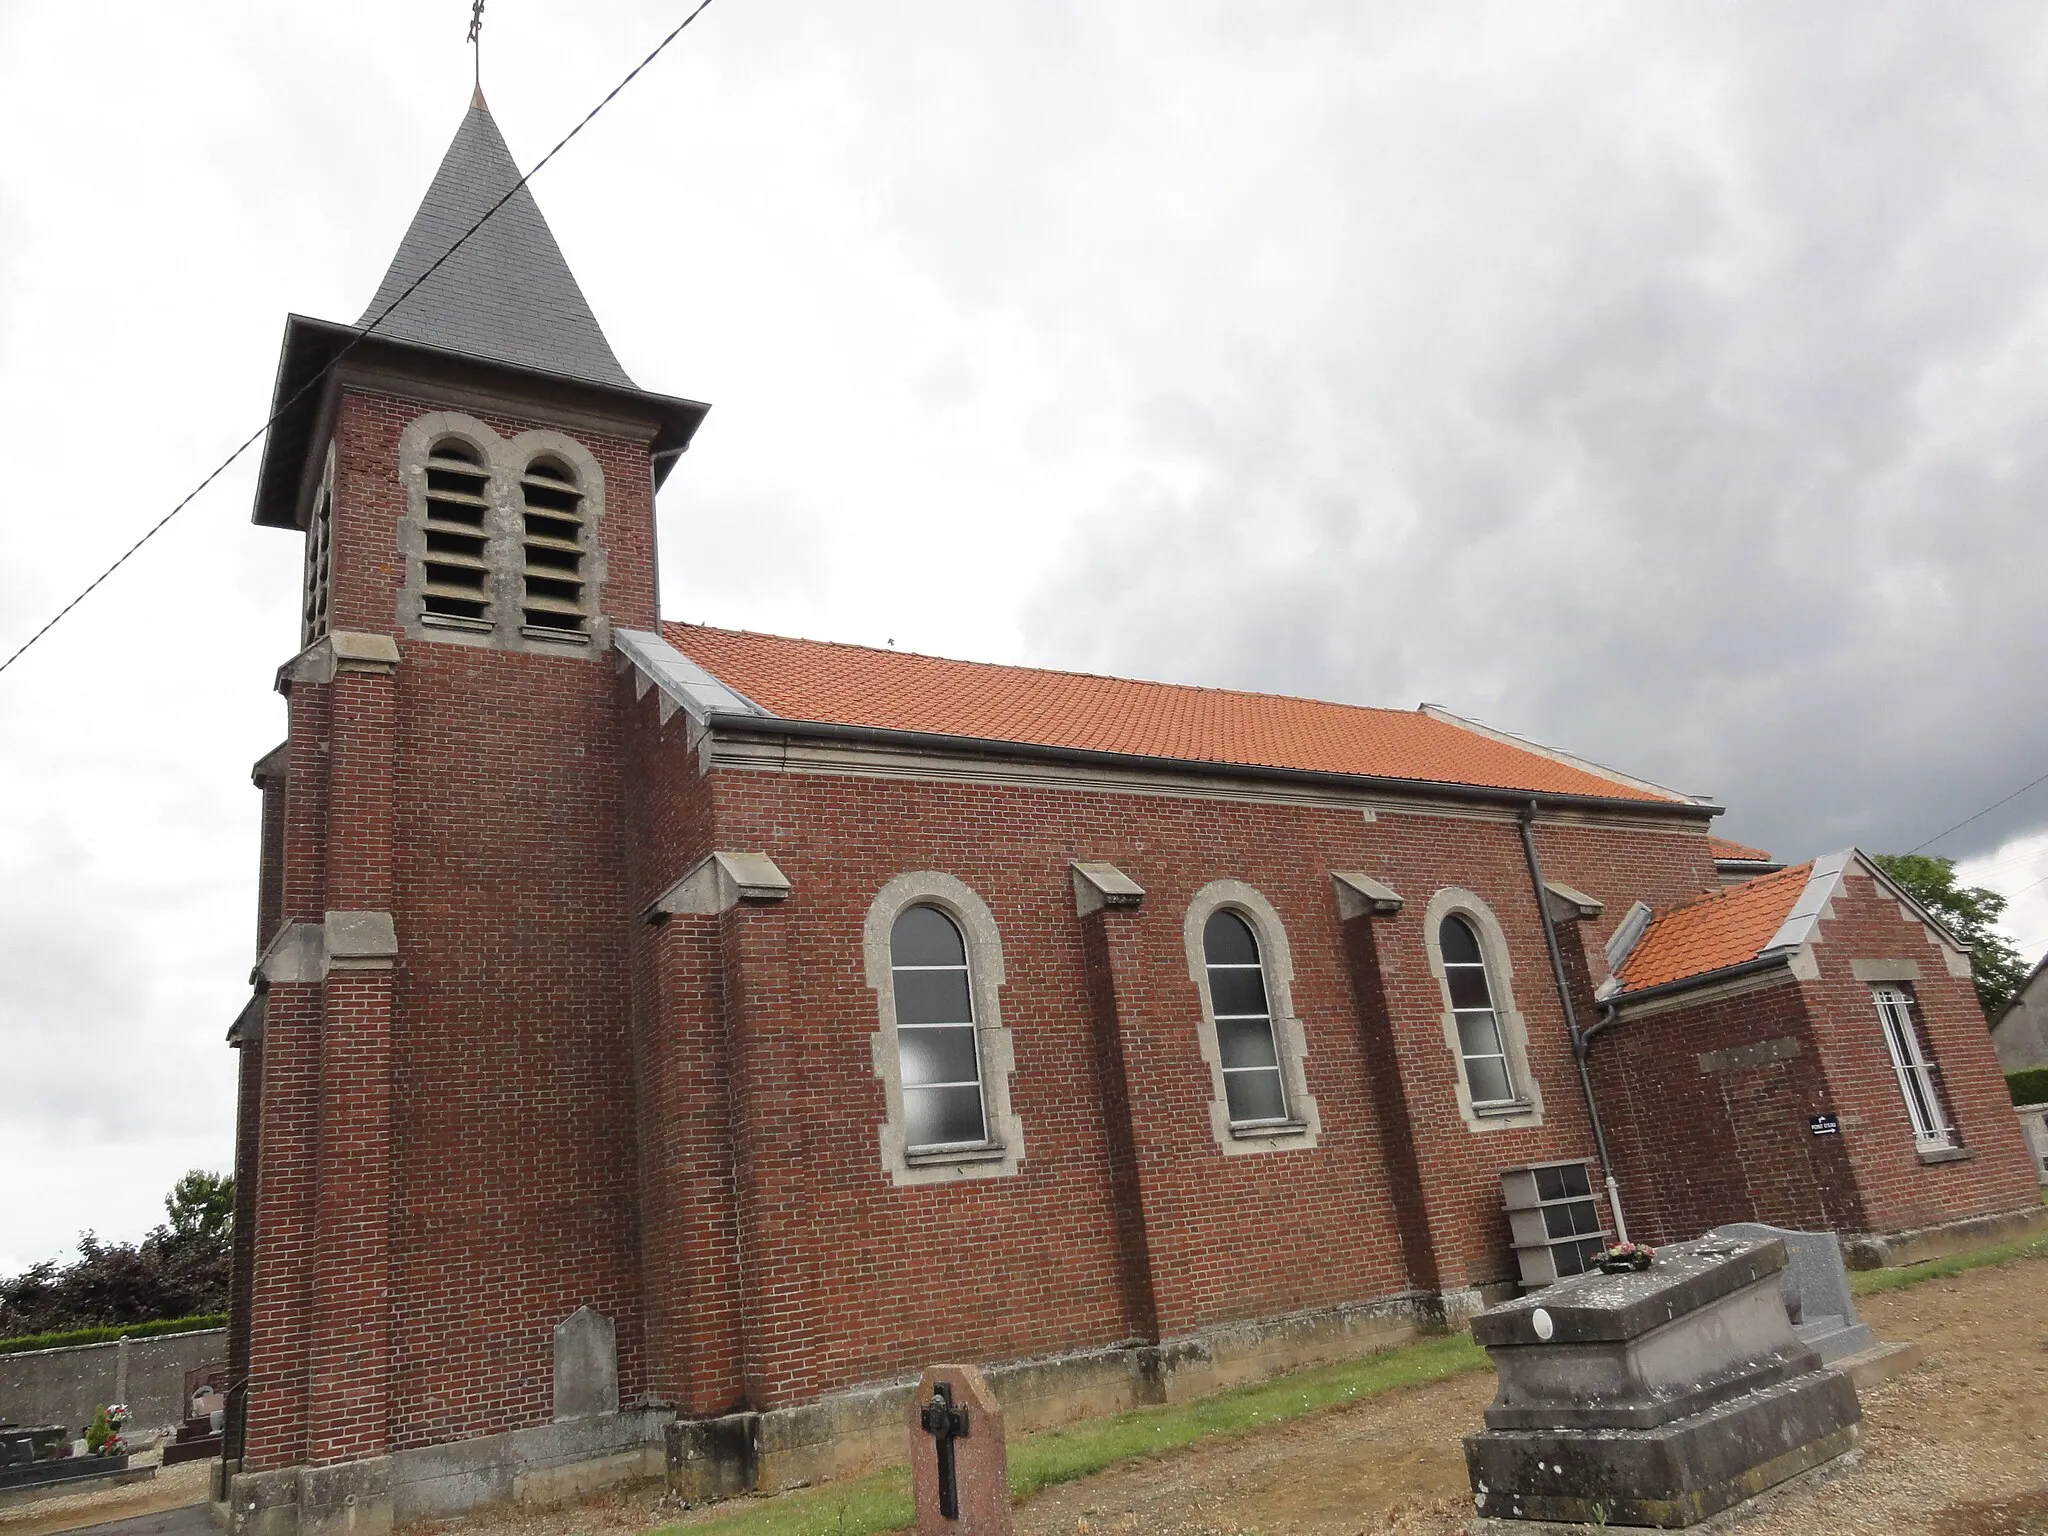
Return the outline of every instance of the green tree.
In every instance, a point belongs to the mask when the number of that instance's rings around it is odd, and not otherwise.
[[[1876,855],[1875,862],[1967,946],[1971,958],[1973,981],[1988,1021],[2008,1001],[2025,979],[2030,968],[1994,925],[2007,906],[2006,898],[1989,888],[1957,885],[1953,859],[1915,854]]]
[[[218,1175],[195,1168],[181,1177],[165,1200],[171,1232],[181,1237],[199,1236],[211,1239],[226,1236],[231,1229],[234,1203],[234,1182],[231,1175]]]

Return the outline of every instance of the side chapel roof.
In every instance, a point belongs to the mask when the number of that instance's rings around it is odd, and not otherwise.
[[[1654,920],[1631,949],[1618,972],[1624,995],[1755,960],[1772,942],[1805,889],[1815,866],[1809,862],[1717,891],[1679,907]]]
[[[1846,874],[1869,877],[1924,925],[1957,965],[1967,965],[1967,948],[1932,914],[1861,851],[1852,847],[1718,890],[1685,903],[1654,919],[1622,960],[1616,974],[1619,1000],[1656,988],[1708,977],[1738,965],[1786,957],[1817,938],[1818,924]]]
[[[1197,763],[1367,776],[1674,805],[1699,805],[1694,798],[1549,754],[1431,712],[1368,708],[1297,698],[957,660],[860,646],[665,622],[662,636],[685,656],[769,714],[795,720]]]

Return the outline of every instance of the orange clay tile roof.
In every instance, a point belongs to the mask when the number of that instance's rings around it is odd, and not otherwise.
[[[1750,862],[1774,862],[1769,852],[1717,836],[1709,836],[1711,855],[1715,860]]]
[[[1754,959],[1780,928],[1804,889],[1814,865],[1809,862],[1720,890],[1677,908],[1652,922],[1627,956],[1619,972],[1624,995]]]
[[[1417,712],[1359,707],[1288,697],[945,659],[910,653],[665,622],[661,632],[671,644],[732,688],[778,716],[791,719],[1188,761],[1374,776],[1661,803],[1688,803],[1682,798],[1611,778]]]

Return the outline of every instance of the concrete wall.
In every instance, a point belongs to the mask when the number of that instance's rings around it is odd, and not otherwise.
[[[2025,1134],[2036,1165],[2036,1173],[2041,1184],[2048,1185],[2048,1103],[2016,1107],[2016,1113]]]
[[[1992,1037],[2002,1070],[2008,1073],[2048,1066],[2048,971],[2037,969],[1993,1027]]]
[[[0,1355],[0,1419],[27,1424],[62,1423],[81,1433],[99,1405],[126,1400],[132,1415],[128,1432],[131,1440],[176,1426],[185,1418],[184,1373],[203,1365],[226,1361],[226,1329],[210,1330]]]

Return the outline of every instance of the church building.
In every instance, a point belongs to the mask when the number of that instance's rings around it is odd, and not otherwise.
[[[263,807],[254,993],[230,1035],[240,1063],[231,1422],[218,1488],[234,1531],[360,1533],[497,1499],[546,1500],[644,1474],[700,1496],[849,1473],[903,1457],[902,1404],[922,1365],[984,1361],[1016,1430],[1198,1393],[1442,1331],[1543,1272],[1574,1273],[1620,1230],[1658,1242],[1736,1218],[1833,1226],[1874,1249],[2038,1215],[2036,1186],[1956,941],[1854,849],[1790,867],[1711,834],[1719,806],[1432,709],[1393,710],[993,665],[663,621],[657,597],[655,495],[706,423],[706,405],[641,387],[622,370],[479,94],[361,321],[287,320],[253,520],[304,539],[301,633],[278,673],[289,735],[254,767]]]

